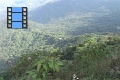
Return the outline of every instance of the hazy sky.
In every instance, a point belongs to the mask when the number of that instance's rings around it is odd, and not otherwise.
[[[6,14],[3,14],[3,12],[6,12],[8,6],[9,7],[28,7],[29,11],[38,7],[39,6],[46,5],[44,4],[51,3],[59,0],[0,0],[0,18]]]
[[[50,3],[58,0],[0,0],[0,11],[5,10],[4,8],[11,6],[9,7],[13,6],[14,7],[18,6],[21,7],[23,6],[27,6],[29,9],[30,10],[39,6],[43,5],[47,3]]]

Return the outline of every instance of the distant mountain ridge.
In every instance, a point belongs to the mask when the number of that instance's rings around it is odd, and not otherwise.
[[[67,15],[77,12],[80,13],[95,12],[104,12],[119,10],[120,8],[120,1],[118,0],[62,0],[52,3],[47,3],[49,4],[42,6],[44,7],[39,7],[36,9],[30,12],[29,11],[30,16],[29,19],[37,22],[43,23],[47,23],[52,19],[54,19],[66,16]]]

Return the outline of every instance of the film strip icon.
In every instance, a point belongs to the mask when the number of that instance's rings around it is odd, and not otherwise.
[[[7,28],[13,28],[13,29],[17,28],[21,29],[24,28],[28,28],[28,20],[27,22],[28,16],[27,18],[28,14],[27,7],[7,7]]]

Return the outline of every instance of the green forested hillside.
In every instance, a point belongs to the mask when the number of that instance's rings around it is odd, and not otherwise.
[[[66,49],[62,50],[61,50],[54,48],[49,51],[46,51],[36,50],[33,52],[29,52],[29,54],[23,54],[18,60],[16,64],[17,65],[11,66],[11,67],[9,71],[1,74],[1,78],[2,77],[6,80],[49,80],[74,80],[73,75],[76,75],[75,80],[78,78],[82,80],[119,80],[120,78],[120,72],[119,74],[120,66],[119,54],[120,50],[120,36],[118,35],[111,35],[113,36],[108,35],[100,36],[100,35],[96,35],[100,37],[95,37],[95,35],[95,33],[93,37],[93,35],[84,35],[77,37],[77,41],[78,41],[76,45],[74,45],[66,47]],[[7,65],[9,66],[12,64],[10,63]]]
[[[46,4],[41,3],[41,4],[30,3],[28,0],[25,4],[29,4],[32,7],[33,4],[39,7],[28,12],[28,29],[7,29],[6,19],[0,19],[0,80],[120,80],[120,16],[120,0],[54,0],[55,2],[52,2],[53,0],[41,0],[43,2],[45,1]],[[15,4],[22,5],[20,1],[15,1]],[[0,16],[4,16],[2,12]],[[33,0],[36,2],[40,0]],[[0,0],[3,2],[5,1]]]
[[[7,29],[6,24],[6,20],[1,20],[0,23],[0,76],[5,78],[3,79],[8,80],[55,80],[53,79],[60,80],[72,80],[73,74],[76,74],[76,76],[83,80],[115,80],[120,79],[119,76],[119,70],[115,70],[119,68],[119,56],[120,50],[119,52],[120,44],[119,36],[120,30],[120,22],[119,24],[120,18],[117,16],[120,16],[119,11],[120,10],[108,10],[103,6],[104,7],[100,7],[97,11],[92,10],[92,11],[82,13],[76,12],[72,12],[61,17],[57,18],[51,18],[48,23],[44,24],[35,22],[28,20],[28,29]],[[110,72],[113,71],[113,73]]]
[[[114,14],[108,13],[110,12],[106,12],[96,13],[90,12],[85,14],[75,13],[61,18],[50,20],[52,21],[47,24],[41,24],[36,22],[30,21],[29,21],[28,25],[28,29],[17,29],[7,29],[6,26],[6,21],[4,20],[1,21],[0,28],[1,32],[0,33],[0,46],[1,62],[0,66],[2,70],[6,68],[2,65],[6,65],[5,60],[17,57],[21,55],[22,54],[30,52],[36,50],[47,50],[51,49],[55,47],[58,49],[65,48],[65,47],[70,45],[75,44],[78,42],[76,38],[75,40],[74,37],[77,38],[77,36],[82,35],[86,33],[98,33],[96,34],[109,32],[118,33],[119,33],[120,29],[119,28],[119,24],[118,20],[120,19],[116,19],[119,14],[118,13]]]

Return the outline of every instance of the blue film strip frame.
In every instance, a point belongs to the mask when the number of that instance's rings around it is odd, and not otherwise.
[[[28,20],[28,14],[27,7],[7,7],[7,28],[19,29],[17,28],[21,29],[24,28],[28,28],[27,25],[28,27],[28,23],[27,18]]]

